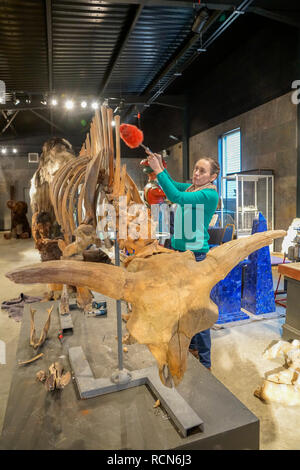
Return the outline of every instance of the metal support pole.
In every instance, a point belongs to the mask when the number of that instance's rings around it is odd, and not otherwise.
[[[117,300],[116,302],[117,318],[117,326],[118,348],[118,367],[121,372],[123,369],[123,359],[122,338],[122,327],[121,306],[121,300]],[[117,235],[115,238],[115,264],[116,266],[120,266],[119,245],[118,246]]]
[[[183,115],[183,132],[182,147],[183,169],[183,181],[186,182],[189,178],[189,126],[188,105],[188,101],[186,98],[185,108],[184,106]]]
[[[221,218],[221,227],[224,227],[224,214],[223,216],[224,210],[224,201],[222,195],[220,198],[220,202]]]
[[[237,237],[238,239],[239,231],[239,208],[238,201],[239,197],[238,190],[238,177],[239,176],[235,175],[236,187],[236,231]]]
[[[245,222],[244,205],[244,179],[242,175],[241,177],[241,215],[242,221],[241,219],[242,227],[243,232],[245,229]]]
[[[269,230],[268,222],[269,218],[268,216],[269,208],[268,209],[269,203],[269,193],[268,180],[268,176],[266,179],[266,216],[267,226],[267,230]]]
[[[49,90],[51,95],[53,88],[53,51],[52,28],[52,0],[46,0],[46,17],[47,35],[47,39],[48,61],[48,76]],[[53,110],[50,106],[49,113],[51,129],[51,136],[53,136]]]
[[[272,224],[271,229],[274,230],[274,176],[271,176],[272,188],[272,207],[271,211],[272,210],[271,214],[272,218]],[[273,243],[274,245],[274,242]]]

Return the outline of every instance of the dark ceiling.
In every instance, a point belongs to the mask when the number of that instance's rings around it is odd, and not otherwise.
[[[6,83],[6,104],[0,104],[0,140],[46,134],[83,136],[86,131],[93,112],[90,107],[91,101],[96,100],[100,103],[106,98],[109,105],[122,111],[122,118],[128,120],[135,112],[147,110],[152,104],[160,102],[173,106],[182,105],[179,98],[191,79],[192,63],[200,62],[204,53],[207,57],[230,31],[239,31],[238,23],[243,21],[249,25],[259,21],[270,21],[281,22],[299,29],[300,23],[300,6],[298,0],[241,0],[205,2],[158,0],[107,1],[87,0],[0,0],[0,79]],[[199,16],[204,18],[201,33],[193,31],[194,21]],[[75,109],[67,112],[64,106],[65,99],[74,99]],[[85,110],[80,107],[80,102],[83,98],[89,104]],[[51,98],[56,98],[59,103],[55,107],[51,105]]]

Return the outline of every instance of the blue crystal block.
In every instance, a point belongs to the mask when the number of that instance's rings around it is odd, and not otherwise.
[[[267,246],[256,251],[249,255],[249,264],[245,270],[244,277],[242,305],[243,308],[256,315],[273,312],[276,310],[275,305],[270,253],[269,247]],[[267,230],[267,224],[265,219],[261,213],[259,213],[259,218],[253,220],[252,234],[265,231]]]
[[[241,311],[241,298],[242,276],[242,269],[245,262],[243,261],[230,271],[225,278],[213,287],[210,296],[213,301],[219,308],[219,317],[216,323],[220,324],[249,318],[248,315]]]

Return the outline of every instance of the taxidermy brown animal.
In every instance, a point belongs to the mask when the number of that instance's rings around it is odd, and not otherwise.
[[[7,206],[12,212],[11,230],[9,233],[5,233],[4,236],[5,239],[18,238],[31,238],[31,231],[28,220],[26,215],[28,210],[27,203],[23,201],[19,201],[9,200],[7,202]]]
[[[209,298],[212,287],[226,276],[238,263],[246,258],[250,253],[270,244],[273,239],[283,237],[286,232],[279,230],[259,233],[226,243],[210,251],[204,261],[197,263],[192,252],[177,252],[171,251],[142,258],[137,257],[130,262],[127,269],[111,265],[68,260],[47,262],[19,269],[5,275],[16,283],[59,282],[79,286],[86,286],[111,298],[124,300],[131,303],[132,312],[127,323],[127,328],[132,337],[142,344],[146,344],[157,361],[161,380],[166,386],[172,386],[172,378],[176,386],[180,382],[186,370],[189,344],[193,335],[212,326],[218,320],[218,306]]]

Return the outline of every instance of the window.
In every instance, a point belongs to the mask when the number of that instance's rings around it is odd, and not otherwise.
[[[221,164],[222,176],[226,176],[233,173],[239,173],[241,170],[241,136],[240,129],[236,129],[225,134],[221,138]],[[223,190],[227,198],[235,198],[235,194],[236,190],[235,185],[235,181],[224,181],[224,185]]]

